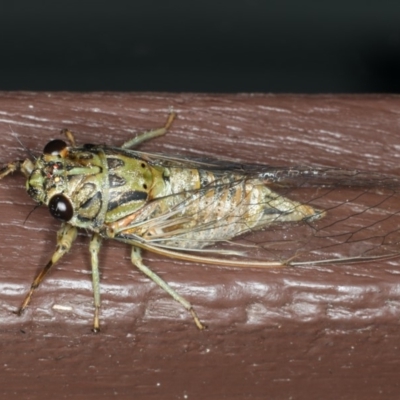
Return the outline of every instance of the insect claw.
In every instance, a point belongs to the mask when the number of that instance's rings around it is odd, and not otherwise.
[[[177,117],[177,113],[173,111],[168,115],[168,116],[167,120],[165,124],[164,129],[167,130],[169,129],[173,122]]]
[[[96,333],[100,332],[99,313],[99,307],[95,307],[94,319],[93,326],[92,332]]]
[[[67,128],[65,128],[60,131],[61,134],[66,136],[68,141],[69,141],[72,147],[76,147],[76,144],[75,139],[73,133]]]
[[[202,324],[193,308],[192,308],[189,310],[193,318],[196,325],[199,330],[204,330],[208,328],[208,326],[203,324]]]

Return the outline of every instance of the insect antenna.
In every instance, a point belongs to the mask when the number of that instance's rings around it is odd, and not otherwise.
[[[24,226],[25,224],[31,215],[35,210],[41,206],[41,204],[36,204],[33,208],[28,214],[23,223]]]
[[[9,124],[12,135],[17,141],[21,146],[28,154],[32,159],[36,160],[37,158],[31,151],[29,148],[27,148],[19,138],[17,134],[17,133],[14,132],[11,126]]]

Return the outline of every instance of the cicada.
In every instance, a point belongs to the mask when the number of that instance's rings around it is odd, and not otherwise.
[[[99,252],[103,239],[114,239],[132,246],[131,260],[134,265],[189,311],[199,329],[205,328],[191,304],[144,264],[141,255],[143,249],[174,258],[225,266],[272,268],[290,265],[294,267],[305,263],[322,264],[367,261],[399,256],[400,205],[398,195],[400,184],[399,178],[382,174],[334,168],[260,166],[217,160],[155,154],[132,150],[143,142],[166,134],[176,115],[171,112],[164,127],[143,133],[117,147],[89,144],[77,145],[73,134],[66,130],[67,142],[56,138],[45,145],[42,155],[34,160],[17,160],[0,169],[0,179],[17,170],[27,178],[26,187],[29,196],[40,205],[47,206],[52,216],[63,222],[57,236],[56,248],[49,262],[35,278],[17,313],[21,314],[31,301],[31,297],[53,265],[69,251],[80,228],[91,232],[90,249],[94,298],[93,330],[97,332],[100,328],[99,315],[100,305]]]

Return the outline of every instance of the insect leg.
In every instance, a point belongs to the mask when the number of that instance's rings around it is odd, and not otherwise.
[[[65,128],[66,129],[62,129],[60,133],[65,135],[70,143],[72,147],[76,147],[76,143],[75,138],[73,134],[69,129]]]
[[[128,148],[135,147],[143,142],[153,139],[153,138],[161,136],[165,134],[168,130],[172,124],[177,115],[175,112],[171,112],[168,116],[167,120],[164,126],[161,128],[156,129],[145,132],[144,132],[140,134],[134,138],[124,143],[121,147],[124,148]]]
[[[187,310],[191,313],[192,316],[197,327],[201,330],[207,327],[201,323],[197,315],[192,306],[186,299],[181,296],[156,274],[147,267],[142,262],[141,252],[140,248],[133,246],[131,254],[131,260],[134,265],[158,285],[163,289],[173,298],[178,302]]]
[[[60,260],[70,249],[77,235],[77,229],[69,224],[65,223],[61,227],[57,234],[57,242],[56,249],[52,256],[50,260],[46,265],[35,278],[32,284],[30,289],[17,312],[15,312],[20,316],[24,310],[28,305],[34,292],[45,278],[45,276],[54,264]]]
[[[100,332],[99,319],[99,311],[101,302],[100,301],[100,284],[98,260],[98,255],[101,245],[101,238],[99,234],[94,233],[91,239],[89,247],[91,256],[92,277],[92,281],[94,298],[94,304],[95,308],[93,326],[93,332]]]
[[[2,168],[0,170],[0,179],[1,179],[10,174],[16,171],[20,171],[26,178],[28,178],[32,172],[34,168],[34,165],[31,160],[27,159],[23,161],[22,160],[18,160],[11,162]]]
[[[1,179],[10,174],[16,171],[21,170],[22,161],[21,160],[17,160],[13,162],[11,162],[2,168],[0,170],[0,179]]]

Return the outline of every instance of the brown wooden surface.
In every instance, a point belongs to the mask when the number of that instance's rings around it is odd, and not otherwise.
[[[399,375],[400,260],[356,265],[318,268],[309,266],[270,271],[219,268],[174,261],[150,254],[145,255],[146,262],[178,291],[191,301],[201,318],[209,327],[207,331],[198,332],[188,313],[130,265],[128,247],[111,241],[105,243],[101,251],[102,285],[101,334],[91,334],[92,298],[87,237],[83,231],[72,250],[52,272],[34,296],[31,306],[21,318],[12,313],[19,305],[34,276],[53,251],[58,224],[43,207],[27,217],[34,205],[24,190],[24,179],[16,174],[0,181],[0,239],[1,255],[0,278],[0,395],[5,398],[109,398],[114,395],[124,398],[203,399],[251,399],[396,399],[400,396]],[[179,118],[167,136],[143,145],[141,149],[159,152],[228,157],[242,161],[276,165],[305,164],[349,167],[400,174],[398,163],[400,107],[400,98],[393,96],[300,96],[242,95],[232,96],[149,94],[0,93],[0,163],[28,157],[19,141],[36,156],[63,127],[74,131],[78,142],[120,144],[140,131],[162,125],[171,107],[178,112]]]

